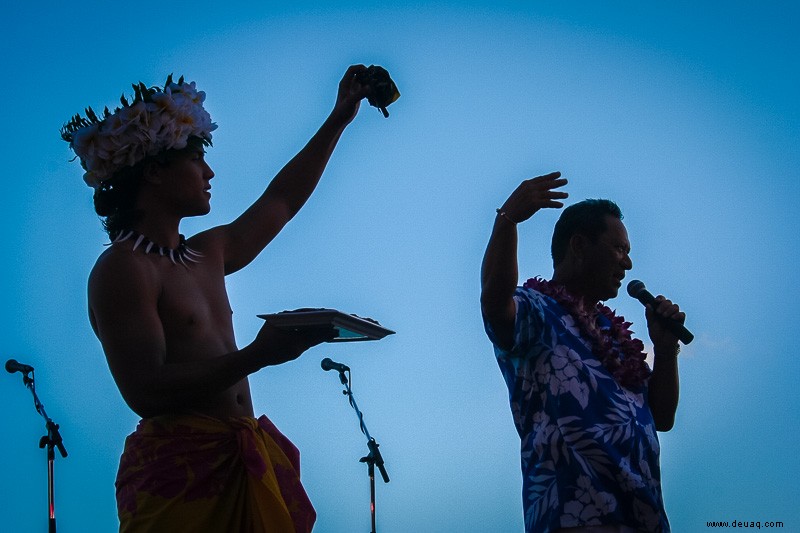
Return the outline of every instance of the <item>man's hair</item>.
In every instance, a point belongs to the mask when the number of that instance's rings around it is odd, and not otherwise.
[[[134,224],[142,218],[142,212],[135,207],[144,174],[148,166],[152,164],[166,166],[183,154],[204,148],[203,138],[195,137],[189,137],[186,148],[165,150],[158,154],[148,157],[132,166],[125,167],[117,171],[112,178],[107,180],[99,187],[95,189],[93,198],[95,211],[99,216],[104,217],[102,223],[104,229],[112,239],[121,231],[130,230]]]
[[[609,215],[621,220],[623,216],[619,207],[612,201],[605,199],[587,199],[566,208],[562,213],[554,228],[551,246],[551,253],[554,267],[565,259],[571,237],[577,234],[585,235],[593,244],[607,228],[605,220]]]

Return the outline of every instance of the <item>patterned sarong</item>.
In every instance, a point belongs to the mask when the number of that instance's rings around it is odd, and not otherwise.
[[[257,420],[245,417],[222,420],[201,415],[160,416],[141,420],[136,430],[126,440],[116,481],[117,505],[121,532],[207,532],[308,533],[312,529],[316,514],[300,482],[299,451],[264,415]]]

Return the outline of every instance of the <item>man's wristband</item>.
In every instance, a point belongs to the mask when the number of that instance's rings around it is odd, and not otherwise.
[[[519,223],[513,220],[512,220],[502,208],[497,208],[496,211],[497,214],[505,219],[515,225]]]

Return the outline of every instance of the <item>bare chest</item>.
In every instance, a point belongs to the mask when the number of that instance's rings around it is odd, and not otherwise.
[[[186,267],[175,265],[169,265],[161,271],[162,287],[158,302],[158,313],[163,326],[168,354],[176,359],[185,360],[214,357],[221,355],[235,349],[235,343],[232,322],[232,311],[226,290],[223,271],[211,265],[193,265]]]

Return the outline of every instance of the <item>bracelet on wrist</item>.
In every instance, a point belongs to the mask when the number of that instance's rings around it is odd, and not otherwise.
[[[501,208],[497,208],[496,211],[497,215],[498,215],[504,218],[508,221],[515,225],[519,224],[518,223],[509,217],[505,211]]]

